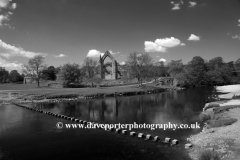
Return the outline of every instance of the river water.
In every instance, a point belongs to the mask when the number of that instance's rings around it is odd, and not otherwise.
[[[134,131],[157,136],[162,140],[166,137],[179,140],[180,144],[172,151],[173,146],[166,150],[161,148],[158,143],[147,142],[139,139],[95,129],[56,129],[56,122],[72,123],[69,121],[17,107],[17,106],[8,105],[6,106],[0,106],[0,159],[74,159],[78,158],[87,159],[165,159],[172,153],[177,153],[182,151],[186,142],[186,138],[201,131],[201,129],[178,129],[174,130],[170,129],[165,130],[161,129],[131,129]],[[106,124],[134,124],[132,123],[143,124],[195,124],[200,121],[198,117],[206,102],[214,100],[207,98],[215,93],[212,88],[196,88],[190,89],[137,96],[112,98],[89,100],[83,100],[79,102],[50,103],[40,104],[32,107],[84,120]],[[164,154],[159,153],[159,148]],[[174,157],[168,159],[174,159]]]

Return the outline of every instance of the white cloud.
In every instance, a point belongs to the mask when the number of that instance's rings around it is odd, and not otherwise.
[[[22,48],[16,47],[6,43],[1,40],[0,41],[0,55],[1,55],[7,58],[15,56],[20,56],[29,58],[33,58],[36,55],[40,54],[44,56],[48,55],[45,53],[38,53],[34,52],[26,51]]]
[[[68,56],[64,54],[60,54],[58,55],[54,55],[54,57],[59,58],[65,57]]]
[[[100,57],[100,54],[101,56],[105,54],[103,53],[101,53],[101,52],[94,49],[91,50],[90,49],[87,55],[87,57],[97,58]]]
[[[0,65],[1,67],[5,67],[6,69],[6,70],[10,71],[13,70],[17,70],[21,72],[22,67],[21,69],[22,64],[15,61],[16,62],[9,62],[1,58],[0,59]]]
[[[183,5],[184,4],[183,0],[182,0],[178,3],[174,3],[174,1],[169,2],[173,5],[172,11],[173,10],[179,10],[180,9],[180,5]]]
[[[6,15],[0,15],[0,26],[3,26],[3,22],[6,21],[10,20],[9,19],[9,15],[8,14]]]
[[[235,35],[231,37],[234,39],[239,39],[240,41],[240,36],[239,35]]]
[[[9,26],[7,27],[12,28],[10,25],[6,24],[5,24],[2,22],[9,21],[10,20],[10,16],[14,14],[13,13],[9,11],[5,14],[1,14],[0,17],[0,26]],[[0,9],[1,9],[1,8],[0,7]]]
[[[200,40],[200,36],[197,36],[193,34],[192,33],[188,39],[190,41],[199,41]]]
[[[197,2],[193,2],[189,1],[189,5],[190,3],[189,7],[193,7],[197,5]]]
[[[186,45],[179,40],[179,39],[172,37],[170,38],[156,39],[155,42],[147,41],[145,41],[145,51],[148,52],[166,52],[167,48],[170,48],[178,46],[182,46]]]
[[[0,8],[6,8],[8,5],[12,0],[0,0]]]
[[[105,54],[97,50],[93,49],[91,51],[90,49],[87,55],[87,57],[98,58],[100,57],[100,53],[102,57],[103,55]],[[119,54],[121,52],[114,52],[110,50],[108,51],[113,55]]]
[[[156,43],[149,41],[145,41],[144,45],[145,43],[145,51],[148,52],[166,52],[166,48],[163,47],[156,44]]]
[[[120,65],[125,65],[126,63],[125,62],[121,62]]]
[[[180,8],[180,4],[176,3],[176,5],[175,3],[172,9],[173,10],[179,10]]]
[[[162,58],[158,60],[160,61],[158,62],[166,62],[166,59]]]
[[[13,10],[17,8],[17,4],[15,3],[10,4],[10,2],[13,0],[0,0],[0,12],[2,8],[3,9],[11,9]],[[2,22],[10,20],[10,17],[13,13],[9,11],[7,12],[4,13],[6,14],[1,14],[0,17],[0,26],[6,26],[13,29],[15,27],[11,27],[9,24],[5,24]]]
[[[110,50],[109,51],[112,55],[116,55],[117,54],[121,52],[114,52]]]
[[[10,54],[6,53],[0,53],[1,55],[2,56],[6,58],[10,58]]]
[[[15,9],[17,8],[17,4],[16,3],[12,3],[11,7],[10,8],[14,10]]]
[[[171,38],[157,39],[156,38],[155,43],[164,47],[171,48],[169,47],[174,47],[180,45],[181,45],[181,41],[179,39],[172,37]]]

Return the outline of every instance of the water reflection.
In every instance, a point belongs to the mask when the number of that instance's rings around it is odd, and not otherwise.
[[[134,123],[132,122],[141,123],[152,123],[156,124],[163,123],[168,123],[168,122],[180,124],[181,123],[195,123],[198,119],[198,115],[204,106],[206,98],[211,94],[211,88],[198,88],[196,89],[190,89],[179,91],[174,91],[161,93],[157,94],[137,96],[112,98],[91,100],[85,100],[78,102],[51,103],[45,104],[39,104],[36,106],[37,108],[68,116],[74,117],[85,120],[93,121],[101,123]]]
[[[100,123],[116,123],[131,124],[135,122],[140,124],[143,123],[152,123],[156,124],[163,123],[194,123],[198,120],[198,116],[204,106],[207,99],[212,93],[212,88],[196,88],[179,91],[174,91],[156,94],[139,96],[113,98],[90,100],[83,100],[79,102],[50,103],[40,104],[33,106],[39,109],[77,118],[84,120],[93,121]],[[54,156],[65,151],[72,151],[72,153],[76,153],[74,149],[79,150],[79,143],[71,145],[76,142],[81,141],[84,146],[89,144],[90,147],[95,146],[96,142],[100,144],[108,145],[109,138],[100,141],[98,137],[104,137],[105,133],[100,130],[93,132],[90,130],[60,130],[56,129],[55,124],[60,121],[64,123],[69,123],[69,121],[62,119],[24,109],[13,105],[7,106],[0,106],[0,149],[6,152],[10,151],[11,155],[18,157],[20,154],[22,157],[26,156],[29,151],[35,155],[37,150],[40,154],[47,151],[57,153],[51,154]],[[162,139],[166,137],[176,138],[184,144],[184,140],[191,134],[201,131],[196,129],[168,130],[164,131],[160,129],[152,131],[148,129],[142,129],[141,132],[153,135],[157,135]],[[106,147],[108,151],[120,142],[113,136],[112,141],[116,141],[113,146]],[[94,155],[96,150],[88,149],[87,148],[88,153],[91,150],[91,155]],[[28,148],[21,147],[26,145]],[[52,145],[56,148],[52,149]],[[34,143],[35,149],[32,144],[32,143]],[[95,138],[92,142],[93,136]],[[114,149],[117,151],[120,149]]]

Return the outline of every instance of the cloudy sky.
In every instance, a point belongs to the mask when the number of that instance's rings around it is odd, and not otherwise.
[[[0,65],[9,69],[20,69],[21,64],[27,63],[28,59],[37,54],[44,54],[46,57],[46,64],[57,66],[68,62],[73,63],[81,63],[86,56],[92,57],[98,59],[100,54],[108,50],[110,50],[118,62],[124,64],[127,55],[131,52],[149,52],[155,61],[168,61],[182,59],[185,64],[195,56],[200,56],[207,60],[219,56],[223,57],[226,62],[230,61],[234,61],[240,58],[240,0],[232,0],[169,0],[0,0]]]

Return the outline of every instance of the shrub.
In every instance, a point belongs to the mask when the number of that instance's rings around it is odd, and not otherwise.
[[[220,157],[216,151],[206,150],[204,150],[200,152],[199,157],[198,159],[201,160],[220,160]]]
[[[199,118],[201,122],[205,122],[207,120],[211,119],[211,116],[209,114],[201,113],[199,117]]]
[[[65,88],[83,88],[87,87],[87,86],[80,84],[76,84],[72,83],[70,84],[62,86]]]
[[[221,118],[223,119],[213,120],[209,120],[208,123],[210,126],[214,128],[215,127],[220,127],[230,125],[236,122],[238,120],[234,118]]]
[[[240,107],[240,105],[230,105],[228,106],[224,106],[217,108],[215,108],[213,109],[214,113],[219,113],[225,111],[229,111],[227,110],[232,109]]]

